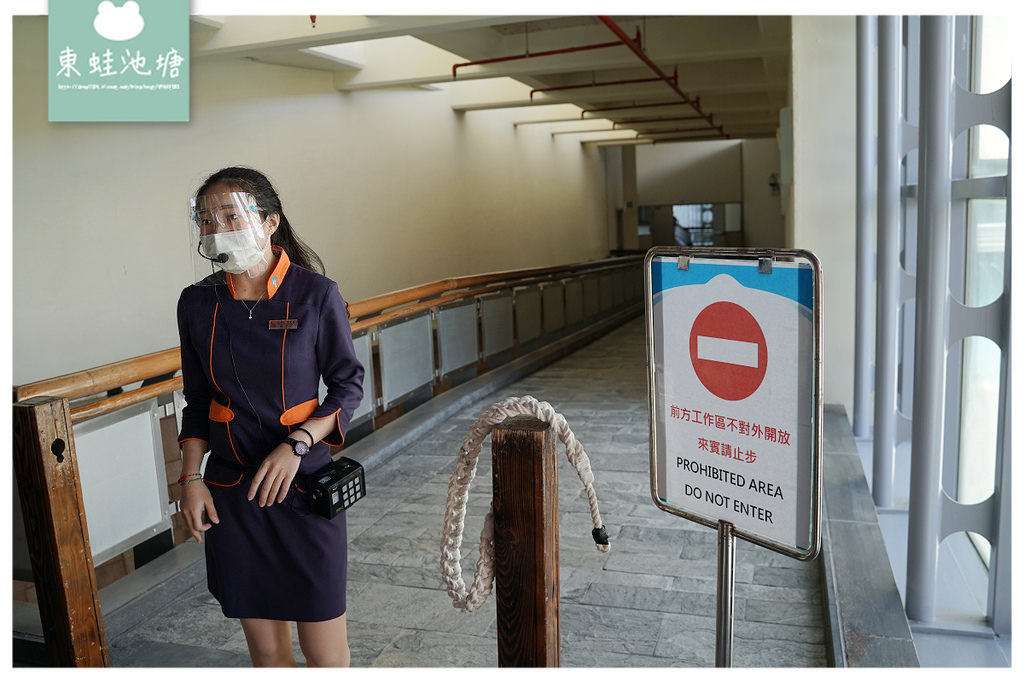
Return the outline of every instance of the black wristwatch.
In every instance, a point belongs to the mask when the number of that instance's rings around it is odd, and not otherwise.
[[[294,454],[301,458],[305,456],[309,451],[309,446],[303,441],[294,439],[290,437],[285,437],[283,441],[291,446]]]

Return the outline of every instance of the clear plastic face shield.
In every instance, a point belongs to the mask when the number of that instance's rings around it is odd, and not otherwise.
[[[199,284],[210,275],[222,271],[234,274],[255,277],[264,271],[271,261],[271,231],[269,221],[263,218],[252,195],[244,192],[205,193],[190,199],[191,239],[195,279]]]

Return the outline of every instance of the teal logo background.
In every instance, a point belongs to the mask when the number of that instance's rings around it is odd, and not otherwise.
[[[120,122],[127,121],[180,122],[189,120],[189,0],[49,0],[48,39],[49,85],[49,120],[55,122]]]

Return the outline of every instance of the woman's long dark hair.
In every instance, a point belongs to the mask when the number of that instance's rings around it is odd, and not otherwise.
[[[321,274],[325,273],[324,264],[318,255],[298,237],[282,210],[281,202],[277,192],[267,177],[258,171],[243,167],[228,167],[210,175],[196,193],[196,196],[202,195],[213,185],[221,183],[236,187],[241,191],[251,194],[255,199],[264,220],[271,214],[278,214],[280,218],[279,226],[272,236],[271,243],[282,248],[292,263]]]

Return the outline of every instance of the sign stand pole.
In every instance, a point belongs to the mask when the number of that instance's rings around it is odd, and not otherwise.
[[[735,547],[736,537],[800,560],[815,559],[821,547],[822,394],[821,389],[822,290],[820,261],[809,251],[718,248],[653,247],[644,259],[644,275],[650,417],[651,499],[660,509],[718,530],[718,557],[715,667],[731,667],[734,636]]]
[[[734,524],[720,519],[718,525],[718,571],[716,637],[716,667],[731,667],[731,660],[733,637],[734,587],[735,552],[734,551],[735,539],[733,535]]]

